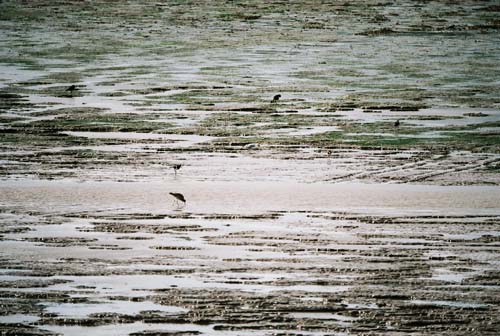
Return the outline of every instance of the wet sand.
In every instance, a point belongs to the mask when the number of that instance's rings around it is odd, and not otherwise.
[[[277,333],[318,335],[331,334],[356,334],[381,328],[392,334],[422,331],[462,333],[477,327],[493,335],[496,325],[477,324],[486,316],[497,312],[500,205],[498,187],[449,187],[420,185],[343,183],[333,185],[271,182],[219,183],[185,181],[181,179],[154,183],[43,181],[2,181],[2,271],[0,283],[3,298],[17,298],[2,318],[5,330],[24,330],[28,324],[36,328],[25,332],[33,334],[53,332],[71,335],[118,335],[135,333],[161,335],[167,331],[175,334],[252,335],[273,330]],[[185,206],[177,206],[167,192],[175,188],[183,191],[188,201]]]
[[[259,1],[157,2],[57,2],[39,0],[30,2],[4,1],[0,2],[0,317],[0,335],[128,335],[132,336],[249,335],[392,335],[498,335],[500,328],[500,167],[499,6],[495,1],[435,2],[267,2]],[[188,202],[178,203],[168,192],[181,192]]]
[[[121,209],[131,211],[159,213],[166,210],[175,210],[176,206],[171,205],[176,200],[167,193],[181,191],[188,201],[178,209],[186,212],[250,214],[278,211],[363,211],[372,212],[382,208],[386,211],[413,211],[417,209],[441,212],[459,213],[491,211],[494,215],[500,208],[500,188],[493,186],[451,186],[387,184],[346,182],[337,184],[280,182],[204,182],[190,181],[181,176],[154,182],[82,182],[60,181],[18,181],[0,182],[3,194],[0,200],[6,208],[19,206],[25,211],[44,211],[48,208],[56,212],[62,212],[74,208],[76,212],[88,209],[104,210],[109,209]]]

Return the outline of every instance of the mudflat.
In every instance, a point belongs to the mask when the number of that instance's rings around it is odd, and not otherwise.
[[[229,1],[96,2],[1,1],[0,12],[0,335],[408,335],[497,335],[500,330],[500,89],[498,85],[500,57],[500,8],[495,1],[435,2]],[[172,197],[171,193],[182,193],[184,200]]]

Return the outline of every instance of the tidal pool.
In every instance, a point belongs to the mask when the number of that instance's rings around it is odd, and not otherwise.
[[[226,1],[199,2],[54,2],[42,0],[34,2],[2,1],[0,11],[0,327],[3,333],[30,335],[278,335],[441,334],[496,335],[500,329],[498,284],[499,280],[500,163],[499,8],[496,1],[374,3]],[[176,202],[168,192],[183,193],[186,203]]]

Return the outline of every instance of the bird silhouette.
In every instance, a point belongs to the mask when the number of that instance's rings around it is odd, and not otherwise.
[[[186,204],[186,200],[184,196],[182,195],[184,194],[173,192],[169,192],[169,194],[173,196],[176,199],[177,205],[179,201],[180,201],[185,204]]]
[[[396,128],[400,126],[400,120],[398,119],[394,124],[394,125]]]
[[[278,94],[274,95],[274,96],[272,100],[272,102],[276,102],[281,98],[281,94]]]
[[[173,164],[172,167],[174,170],[174,174],[176,175],[178,170],[182,167],[182,164]]]
[[[65,90],[68,91],[72,92],[76,90],[77,90],[77,89],[76,85],[72,85],[70,86]]]
[[[69,92],[69,94],[72,98],[74,92],[78,90],[77,86],[76,85],[72,85],[68,87],[65,91],[65,92]]]

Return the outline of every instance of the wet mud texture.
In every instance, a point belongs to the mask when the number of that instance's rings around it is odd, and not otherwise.
[[[2,71],[0,99],[1,175],[5,178],[77,179],[134,181],[163,177],[174,161],[182,162],[195,180],[290,179],[307,182],[360,180],[382,182],[443,184],[447,185],[498,184],[499,159],[498,66],[500,61],[498,7],[495,1],[450,3],[443,1],[416,4],[410,1],[341,3],[316,1],[305,3],[247,1],[187,3],[177,1],[120,3],[97,1],[83,3],[39,1],[25,3],[2,1],[0,18],[2,35],[0,61]],[[282,94],[278,102],[271,99],[276,93]],[[170,134],[170,138],[143,135]]]
[[[280,212],[249,217],[184,213],[177,215],[152,215],[133,213],[88,213],[83,216],[55,216],[56,222],[35,224],[37,218],[43,221],[47,214],[4,213],[1,217],[12,226],[30,226],[46,238],[33,240],[29,232],[3,235],[3,243],[30,242],[16,259],[2,258],[0,292],[3,318],[21,315],[37,317],[30,323],[1,323],[3,334],[51,335],[64,330],[69,334],[87,333],[106,334],[102,327],[119,324],[132,335],[228,334],[233,335],[260,334],[279,335],[436,334],[457,335],[461,334],[494,335],[500,327],[498,317],[499,248],[498,215],[455,216],[435,215],[394,216],[320,212]],[[131,252],[93,254],[92,249],[106,249]],[[64,243],[57,235],[66,236]]]
[[[496,1],[429,2],[245,1],[144,1],[116,2],[90,1],[0,1],[0,187],[0,326],[0,335],[495,335],[499,333],[499,207],[491,197],[483,206],[474,199],[460,209],[449,199],[409,211],[380,204],[361,209],[356,199],[344,210],[326,200],[306,199],[298,210],[284,206],[253,210],[254,200],[238,195],[239,208],[206,209],[206,203],[224,195],[217,187],[199,197],[194,186],[206,183],[242,183],[238,191],[255,189],[253,183],[328,185],[356,183],[400,185],[402,191],[429,184],[488,196],[500,183],[500,89],[498,85],[500,57],[500,8]],[[68,183],[97,183],[122,183],[125,190],[135,183],[155,183],[165,187],[165,197],[152,203],[136,204],[107,190],[100,199],[113,203],[113,207],[89,201],[77,186],[64,198]],[[172,203],[167,191],[184,192],[188,201],[186,205]],[[36,183],[54,183],[55,193],[41,195]],[[269,192],[269,204],[276,204],[276,196]],[[18,184],[19,194],[7,194]]]

